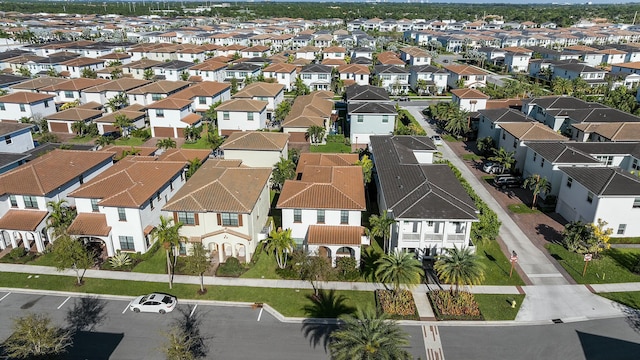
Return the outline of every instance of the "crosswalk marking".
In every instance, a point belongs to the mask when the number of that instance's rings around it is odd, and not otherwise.
[[[422,328],[423,335],[426,352],[426,360],[445,360],[443,351],[439,333],[437,325],[423,325]]]

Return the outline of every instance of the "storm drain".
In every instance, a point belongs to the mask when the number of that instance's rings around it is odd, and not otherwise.
[[[564,322],[562,320],[558,318],[559,319],[552,319],[552,322],[555,324],[560,324]]]

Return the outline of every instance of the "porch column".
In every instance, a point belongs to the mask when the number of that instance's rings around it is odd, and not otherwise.
[[[443,233],[442,247],[444,248],[448,248],[448,233],[450,225],[450,222],[448,221],[444,221],[443,224],[442,235]]]
[[[334,267],[336,266],[337,252],[340,247],[327,247],[330,249],[331,253],[331,266]]]
[[[218,245],[216,245],[218,250],[218,255],[219,263],[222,263],[223,261],[224,243]]]
[[[17,242],[12,232],[6,231],[8,232],[11,243],[13,249],[17,248],[18,246]]]
[[[111,234],[109,234],[107,238],[104,240],[107,250],[107,254],[110,258],[111,257],[115,255],[114,245],[113,247],[113,242]]]
[[[32,232],[31,234],[33,235],[36,247],[38,253],[43,253],[44,251],[44,245],[40,234],[36,232]]]
[[[5,244],[5,240],[4,237],[3,232],[0,231],[0,251],[5,249],[6,248]]]
[[[354,257],[356,261],[356,266],[358,267],[360,266],[361,254],[361,246],[358,246],[353,249],[354,251]]]
[[[237,254],[236,243],[230,243],[231,251],[231,256],[236,258],[238,257]]]

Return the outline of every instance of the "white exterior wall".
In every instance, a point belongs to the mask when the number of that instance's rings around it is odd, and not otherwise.
[[[105,93],[96,93],[92,92],[90,93],[86,92],[82,92],[81,95],[81,101],[82,103],[95,102],[102,104],[106,104],[107,100]]]
[[[369,74],[361,74],[345,73],[341,73],[340,75],[340,79],[343,80],[355,80],[355,82],[359,85],[369,85],[369,81],[370,77]]]
[[[233,160],[242,160],[242,164],[251,167],[268,167],[272,168],[276,163],[278,163],[281,157],[287,158],[288,156],[287,145],[283,151],[263,151],[241,150],[224,150],[224,159]]]
[[[282,225],[283,229],[291,229],[292,231],[291,236],[298,242],[305,240],[309,226],[318,224],[317,221],[317,209],[301,209],[302,213],[302,217],[301,222],[298,223],[294,222],[294,209],[282,209]],[[341,210],[335,210],[325,209],[325,222],[321,225],[338,225],[361,226],[361,212],[356,210],[349,210],[349,217],[348,224],[340,224],[340,216]]]
[[[513,136],[509,133],[504,130],[501,130],[502,135],[497,143],[498,144],[497,148],[504,148],[508,152],[514,152],[514,157],[516,161],[513,167],[514,171],[516,169],[522,171],[524,164],[527,151],[527,148],[524,143],[518,140]]]
[[[253,120],[247,120],[248,116],[248,112],[228,112],[229,116],[229,120],[224,120],[223,111],[218,111],[218,130],[220,135],[222,135],[222,130],[239,130],[246,131],[262,129],[266,127],[266,121],[267,117],[266,108],[260,112],[253,112]]]
[[[32,104],[24,104],[24,111],[20,111],[20,104],[16,103],[4,103],[5,110],[0,110],[0,119],[9,120],[19,121],[20,118],[25,117],[31,117],[37,114],[43,117],[53,114],[56,112],[55,104],[54,104],[53,100],[47,100],[49,106],[45,106],[45,102],[41,102]]]
[[[458,103],[461,110],[464,110],[468,112],[473,112],[486,109],[486,105],[487,99],[462,99],[458,98]]]
[[[640,208],[634,208],[633,205],[635,197],[600,197],[597,202],[597,209],[593,221],[595,224],[599,218],[609,223],[605,227],[614,229],[610,237],[633,237],[640,236],[640,222],[637,220],[640,219]],[[619,225],[624,223],[626,227],[623,234],[618,234]],[[594,203],[597,201],[594,198]]]
[[[425,219],[395,219],[398,221],[393,225],[392,232],[392,249],[394,245],[401,250],[409,251],[409,249],[415,249],[419,257],[428,256],[433,256],[442,254],[444,249],[456,247],[460,249],[469,247],[470,234],[472,221],[457,221],[453,219],[440,219],[432,221]],[[461,223],[460,232],[456,232],[455,222]],[[417,222],[416,232],[413,231],[415,222]]]
[[[325,90],[329,90],[331,83],[331,73],[301,73],[300,75],[302,80],[305,85],[309,87],[312,91]]]
[[[395,126],[396,115],[392,114],[386,114],[388,117],[388,121],[384,123],[382,114],[350,114],[351,129],[350,140],[353,144],[370,144],[370,136],[375,135],[387,135],[393,133]],[[357,121],[357,115],[364,115],[361,123]]]
[[[295,83],[296,77],[297,79],[296,70],[291,73],[266,72],[264,75],[265,78],[272,78],[276,79],[277,83],[285,86],[285,91],[291,91]]]
[[[34,144],[31,132],[29,129],[4,135],[0,137],[0,153],[22,153],[26,151],[30,150],[34,148]],[[10,143],[7,143],[5,136],[10,136]]]
[[[164,109],[164,117],[157,117],[155,109],[148,109],[148,115],[152,132],[152,137],[155,137],[155,132],[154,127],[173,127],[174,129],[181,128],[185,128],[189,125],[181,121],[182,118],[186,116],[190,113],[188,106],[183,110]],[[174,132],[174,137],[178,137],[175,131]]]

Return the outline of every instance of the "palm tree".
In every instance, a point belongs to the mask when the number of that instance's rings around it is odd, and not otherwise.
[[[80,137],[84,136],[84,132],[85,132],[87,128],[86,124],[82,121],[76,121],[72,123],[71,128],[74,133],[79,137]]]
[[[143,73],[143,79],[146,80],[153,80],[155,76],[153,69],[149,68],[147,69],[145,69]]]
[[[317,144],[321,143],[323,139],[326,132],[325,128],[321,126],[313,125],[308,128],[308,129],[306,133],[306,137],[309,138],[312,144]]]
[[[546,177],[542,177],[538,174],[533,174],[526,178],[522,186],[532,191],[533,197],[531,208],[534,209],[536,204],[537,198],[539,194],[545,194],[551,191],[551,185]]]
[[[458,109],[453,116],[449,118],[445,126],[445,130],[454,136],[459,137],[464,134],[466,134],[469,130],[469,113],[466,111]]]
[[[476,254],[472,253],[471,248],[467,247],[461,250],[456,247],[445,250],[447,254],[438,256],[433,268],[437,271],[438,275],[443,281],[455,285],[455,292],[457,295],[460,285],[476,285],[481,283],[485,279],[484,269],[484,265]]]
[[[397,221],[390,217],[389,218],[386,209],[381,216],[376,215],[372,215],[369,219],[370,229],[370,235],[376,237],[382,237],[383,241],[383,249],[385,253],[389,253],[388,252],[390,245],[386,244],[390,238],[391,232],[391,225]]]
[[[559,77],[555,77],[557,78],[554,78],[551,85],[553,92],[557,95],[561,95],[565,94],[567,95],[571,95],[573,91],[573,85],[571,81],[567,79]]]
[[[278,265],[280,269],[285,269],[287,262],[287,253],[292,252],[295,245],[295,241],[291,236],[291,229],[282,230],[282,229],[272,230],[267,241],[266,248],[267,252],[273,252],[275,256]]]
[[[119,114],[115,116],[114,120],[114,126],[121,132],[123,137],[127,138],[129,134],[129,129],[132,125],[132,121],[130,118],[123,114]]]
[[[498,149],[494,149],[494,155],[488,159],[497,163],[501,165],[502,172],[508,171],[512,168],[515,163],[515,153],[506,151],[503,147]]]
[[[156,146],[161,149],[166,150],[170,148],[176,148],[176,141],[170,138],[164,138],[166,139],[161,139],[157,141]]]
[[[113,138],[109,136],[100,136],[95,140],[95,144],[101,149],[108,145],[112,144],[113,142]]]
[[[52,230],[52,236],[56,238],[64,234],[69,226],[73,221],[76,215],[76,211],[66,205],[69,203],[64,199],[56,201],[47,201],[47,207],[52,209],[47,220],[46,230]]]
[[[180,246],[180,242],[185,240],[186,238],[180,235],[179,231],[183,224],[179,222],[173,225],[173,219],[162,216],[160,218],[160,223],[153,233],[154,240],[161,242],[166,252],[167,270],[169,278],[169,288],[172,289],[172,281],[173,277],[172,264],[170,254],[170,250]]]
[[[354,316],[348,314],[342,318],[343,322],[339,329],[333,332],[330,337],[329,347],[332,360],[348,360],[399,359],[411,359],[411,355],[403,348],[409,345],[408,336],[398,325],[395,321],[387,320],[383,314],[378,315],[371,309],[362,310],[358,309]]]
[[[399,297],[401,284],[411,287],[419,284],[423,273],[422,264],[412,254],[405,251],[396,250],[395,252],[389,255],[385,254],[380,259],[376,261],[377,269],[375,273],[377,279],[385,284],[390,283],[393,285],[394,298],[396,301]]]
[[[197,158],[194,158],[188,161],[187,170],[185,174],[186,179],[189,179],[199,168],[202,164],[201,160]]]
[[[116,95],[107,101],[106,107],[107,107],[112,111],[110,112],[114,112],[120,109],[129,105],[129,101],[127,95],[123,92],[121,92]]]

